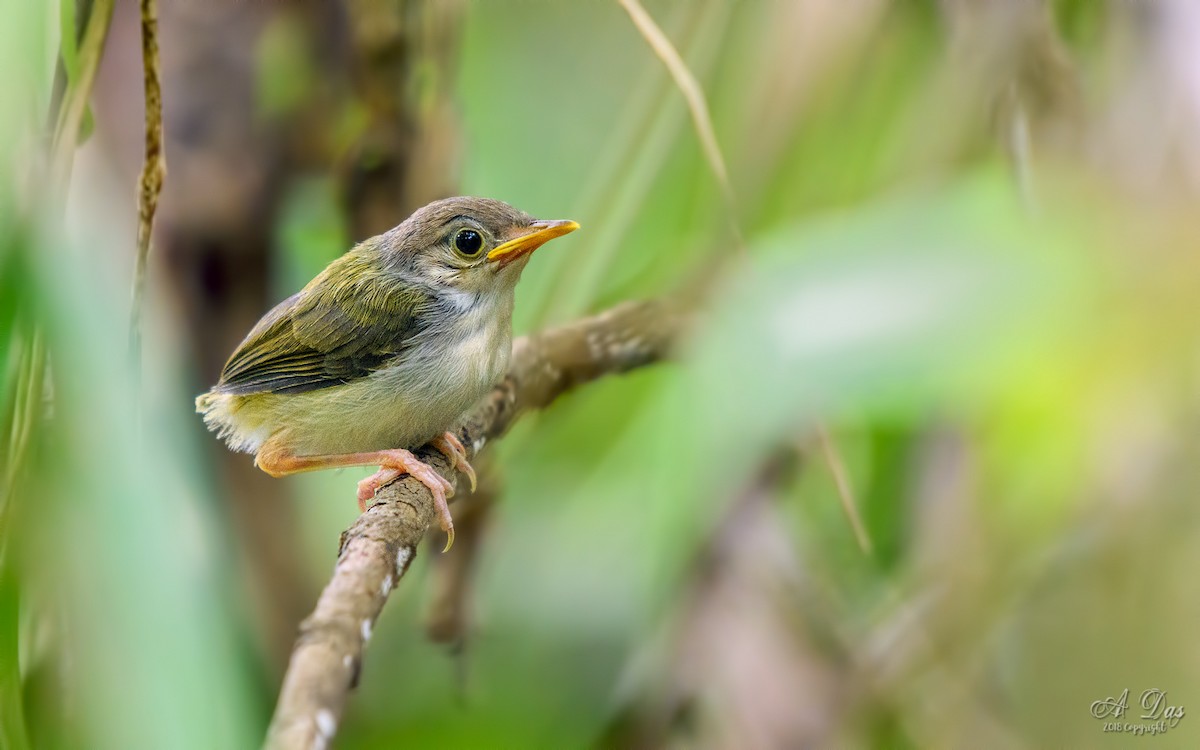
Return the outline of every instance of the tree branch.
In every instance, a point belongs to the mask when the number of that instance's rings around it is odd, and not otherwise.
[[[434,516],[430,492],[419,481],[408,477],[381,490],[375,503],[343,533],[333,576],[320,597],[313,613],[302,623],[268,733],[266,747],[276,750],[325,748],[335,733],[350,690],[356,685],[364,647],[389,594],[409,567]],[[545,407],[565,391],[607,374],[622,372],[663,359],[682,328],[684,317],[668,302],[624,303],[602,314],[515,341],[509,374],[455,430],[472,458],[489,441],[501,436],[523,412]],[[453,484],[458,479],[441,453],[427,448],[416,453]]]

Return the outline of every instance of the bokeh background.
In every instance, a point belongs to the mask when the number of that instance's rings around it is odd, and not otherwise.
[[[672,363],[587,385],[522,423],[484,458],[487,493],[454,503],[474,531],[444,558],[428,546],[383,611],[337,747],[591,747],[888,748],[1193,747],[1200,743],[1200,517],[1196,502],[1200,384],[1200,7],[1191,0],[644,0],[701,87],[729,180],[724,184],[676,81],[618,1],[488,0],[160,0],[168,174],[151,259],[143,367],[129,367],[127,329],[142,140],[141,66],[136,3],[118,1],[66,190],[46,188],[47,135],[73,30],[101,0],[0,0],[0,455],[0,748],[242,748],[260,744],[295,632],[329,574],[362,470],[271,480],[206,434],[191,405],[256,318],[355,242],[393,225],[427,200],[455,193],[495,196],[543,218],[576,218],[584,229],[537,254],[517,291],[517,333],[564,322],[628,299],[680,294],[697,306],[696,322]],[[1108,732],[1091,705],[1130,690],[1126,722],[1147,729],[1139,696],[1155,688],[1186,715],[1158,738]]]

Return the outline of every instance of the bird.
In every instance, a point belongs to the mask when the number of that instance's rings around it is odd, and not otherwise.
[[[451,427],[502,379],[511,356],[514,289],[533,251],[550,240],[577,230],[580,224],[569,220],[538,220],[504,202],[481,197],[451,197],[427,204],[389,231],[361,242],[333,261],[305,287],[266,313],[229,357],[215,386],[195,400],[206,426],[235,451],[255,454],[255,465],[273,477],[331,468],[378,465],[379,471],[357,484],[360,513],[381,488],[408,473],[432,492],[435,514],[451,548],[455,534],[447,500],[454,487],[411,451],[428,444],[440,451],[475,487],[475,473]]]

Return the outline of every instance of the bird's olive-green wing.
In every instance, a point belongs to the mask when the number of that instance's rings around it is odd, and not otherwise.
[[[424,299],[410,288],[390,282],[364,265],[365,261],[348,253],[328,268],[302,291],[276,306],[259,322],[227,362],[216,391],[241,395],[266,392],[296,393],[342,384],[367,375],[403,352],[418,330],[418,310]]]

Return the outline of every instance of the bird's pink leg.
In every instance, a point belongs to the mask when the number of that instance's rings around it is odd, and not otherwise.
[[[380,471],[358,484],[359,509],[365,511],[366,503],[381,488],[404,474],[409,474],[426,486],[433,496],[435,513],[442,529],[447,535],[446,550],[454,541],[453,521],[448,508],[447,498],[454,493],[453,486],[431,467],[406,449],[395,449],[358,453],[317,456],[296,456],[286,449],[273,445],[269,440],[255,458],[256,463],[262,470],[275,477],[321,469],[376,465],[380,466]]]

